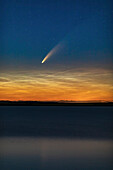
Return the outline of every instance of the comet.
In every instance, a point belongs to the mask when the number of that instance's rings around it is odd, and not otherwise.
[[[74,43],[75,41],[74,36],[75,38],[75,33],[77,25],[76,24],[76,28],[75,26],[74,29],[65,36],[55,47],[50,50],[50,51],[45,57],[42,61],[41,63],[43,64],[47,59],[54,55],[57,51],[65,46],[69,47],[68,46],[69,42],[73,43],[72,42]],[[84,17],[83,21],[82,19],[81,22],[78,26],[79,26],[80,24],[81,28],[84,23],[84,20],[85,19],[85,23],[87,20],[89,24],[89,22],[90,22],[87,17],[86,20]]]
[[[56,45],[45,57],[42,61],[41,63],[43,64],[45,61],[58,51],[58,50],[61,46],[61,43],[60,43]]]

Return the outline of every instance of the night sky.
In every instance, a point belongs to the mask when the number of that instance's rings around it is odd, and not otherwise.
[[[0,44],[0,100],[23,100],[52,101],[64,100],[75,101],[113,101],[113,46],[113,37],[112,33],[113,27],[113,5],[112,0],[9,0],[1,0],[0,3]],[[42,60],[49,54],[50,54],[49,58],[42,64]]]

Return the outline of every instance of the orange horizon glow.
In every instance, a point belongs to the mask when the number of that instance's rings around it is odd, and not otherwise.
[[[23,73],[15,72],[17,71],[6,73],[2,73],[0,79],[0,100],[20,101],[62,101],[60,100],[67,101],[84,102],[95,101],[112,102],[113,100],[113,88],[112,73],[108,71],[104,70],[100,71],[95,70],[90,72],[90,70],[79,72],[81,71],[72,70],[74,71],[53,71],[49,72],[45,71],[24,71]]]

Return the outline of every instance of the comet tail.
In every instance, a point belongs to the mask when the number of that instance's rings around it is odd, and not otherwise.
[[[50,57],[55,53],[57,52],[57,51],[61,46],[61,44],[59,44],[55,46],[46,56],[42,61],[41,63],[43,63]]]

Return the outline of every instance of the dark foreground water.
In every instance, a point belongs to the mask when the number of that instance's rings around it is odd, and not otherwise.
[[[28,106],[18,107],[17,106],[13,107],[9,106],[10,107],[0,107],[0,169],[3,170],[77,170],[88,170],[86,169],[96,170],[107,169],[105,170],[113,169],[113,107],[64,107],[60,106],[54,107],[43,107],[32,107]]]

